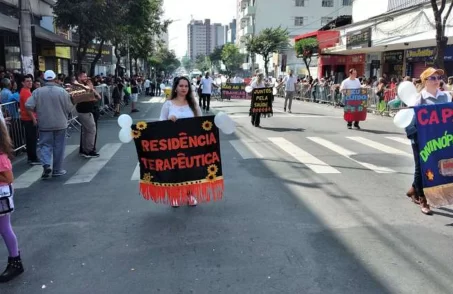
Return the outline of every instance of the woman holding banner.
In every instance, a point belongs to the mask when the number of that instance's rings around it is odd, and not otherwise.
[[[265,88],[266,86],[264,82],[264,77],[263,73],[258,73],[255,80],[251,83],[251,87],[254,89],[259,88]],[[251,115],[251,122],[253,126],[258,127],[260,126],[260,122],[261,114],[259,113],[254,113],[252,114]]]
[[[430,207],[427,202],[423,189],[423,181],[420,163],[420,147],[418,141],[416,121],[415,114],[412,123],[405,129],[407,136],[411,141],[411,142],[415,164],[414,180],[411,188],[407,193],[408,197],[412,198],[413,202],[420,204],[421,212],[427,215],[431,215],[432,213]],[[422,82],[423,88],[420,92],[417,102],[415,106],[422,105],[442,104],[452,102],[452,96],[447,92],[440,91],[439,87],[444,71],[440,69],[428,68],[419,76]]]
[[[161,110],[160,119],[161,121],[166,120],[170,120],[174,122],[178,119],[198,117],[201,115],[201,109],[199,108],[193,95],[193,93],[189,79],[183,76],[184,77],[175,78],[173,85],[171,94],[171,98],[164,103]],[[197,200],[194,196],[190,195],[188,198],[188,206],[197,206]],[[173,200],[171,204],[175,208],[180,206],[177,200]]]

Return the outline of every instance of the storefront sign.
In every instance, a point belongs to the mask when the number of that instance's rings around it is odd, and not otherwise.
[[[385,63],[399,64],[403,64],[404,52],[405,51],[402,50],[398,51],[392,51],[384,52],[383,56],[384,62]]]
[[[426,48],[422,48],[410,49],[406,50],[406,60],[410,62],[429,62],[434,60],[434,57],[436,52],[436,48],[434,47],[424,47]],[[453,60],[453,46],[450,45],[446,47],[445,52],[444,59],[445,61],[449,61]]]
[[[100,64],[112,64],[113,60],[113,50],[111,45],[105,45],[104,43],[101,56],[97,63]],[[99,46],[99,44],[90,44],[87,49],[86,54],[83,60],[83,63],[88,64],[89,64],[93,61],[96,56],[98,52]],[[74,58],[73,62],[77,62],[77,48],[73,48],[73,58]]]
[[[356,54],[358,55],[353,55],[347,56],[347,64],[363,64],[365,62],[366,56],[363,54]]]
[[[347,33],[346,38],[346,45],[347,49],[362,48],[372,47],[371,46],[371,27],[357,31]]]

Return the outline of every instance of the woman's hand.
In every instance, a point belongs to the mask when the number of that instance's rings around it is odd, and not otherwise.
[[[171,121],[176,122],[177,119],[176,116],[172,115],[169,117],[169,121],[170,119]]]

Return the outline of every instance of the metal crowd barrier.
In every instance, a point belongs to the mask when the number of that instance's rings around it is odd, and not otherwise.
[[[13,144],[14,151],[18,151],[26,147],[25,130],[21,120],[20,119],[20,110],[18,102],[14,101],[0,104],[2,112],[5,118],[6,125]]]

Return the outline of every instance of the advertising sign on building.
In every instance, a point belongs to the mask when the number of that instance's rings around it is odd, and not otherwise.
[[[410,49],[406,50],[406,60],[410,62],[422,62],[433,61],[436,51],[435,52],[435,47],[426,47],[422,48]],[[451,45],[446,47],[445,51],[444,60],[448,61],[453,60],[453,45],[452,47]]]
[[[364,48],[371,47],[371,27],[360,30],[347,33],[346,38],[346,45],[347,49]]]
[[[97,63],[100,64],[112,64],[113,60],[113,49],[111,45],[106,45],[104,44],[102,49],[102,53],[100,58]],[[99,44],[90,44],[87,49],[86,54],[83,60],[83,63],[88,64],[90,64],[95,58],[98,52],[99,48]],[[74,61],[75,62],[77,62],[77,54],[76,49],[78,48],[74,48],[75,51],[73,55]]]

